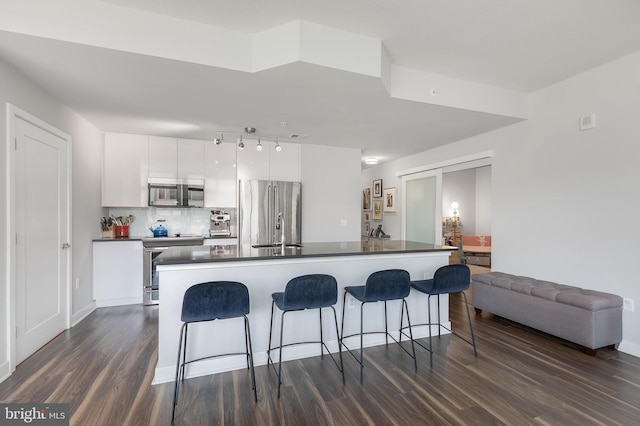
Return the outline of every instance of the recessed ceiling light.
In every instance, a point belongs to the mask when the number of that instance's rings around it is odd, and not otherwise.
[[[375,165],[378,164],[378,158],[374,157],[368,157],[364,159],[365,164],[371,165]]]

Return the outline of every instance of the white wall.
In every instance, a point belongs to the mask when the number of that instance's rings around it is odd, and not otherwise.
[[[632,221],[640,215],[640,198],[638,194],[640,147],[640,131],[637,125],[640,64],[640,51],[532,94],[532,118],[528,121],[399,160],[364,172],[363,182],[374,176],[388,176],[398,171],[488,150],[494,151],[491,170],[492,194],[492,269],[618,294],[636,300],[636,311],[623,313],[623,340],[620,350],[640,356],[640,290],[637,261],[640,257],[640,246],[634,243],[640,239],[640,232]],[[578,121],[580,116],[597,113],[597,128],[587,131],[578,131]],[[399,235],[399,222],[385,222],[391,233]]]
[[[72,283],[79,279],[80,288],[72,291],[72,305],[73,321],[77,320],[90,311],[92,304],[92,282],[91,239],[99,235],[100,229],[97,221],[103,212],[100,205],[101,135],[98,129],[57,101],[10,66],[0,60],[0,103],[3,113],[0,119],[0,160],[3,172],[0,176],[0,211],[4,219],[8,218],[7,193],[7,152],[6,103],[9,102],[58,128],[72,137],[72,213],[73,217],[72,238]],[[8,363],[8,311],[7,300],[8,284],[7,267],[8,225],[5,220],[0,226],[0,270],[4,272],[0,277],[0,372],[0,380],[4,377]]]
[[[359,149],[333,147],[314,145],[301,145],[301,171],[302,193],[302,238],[303,242],[352,241],[360,240],[360,161],[361,153]]]
[[[492,191],[491,180],[491,166],[486,166],[475,169],[476,178],[475,183],[476,193],[475,202],[475,235],[491,235],[491,224],[492,204],[491,189]]]

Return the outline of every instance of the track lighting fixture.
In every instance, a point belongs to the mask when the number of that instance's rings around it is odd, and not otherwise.
[[[264,149],[264,145],[262,143],[262,136],[266,137],[268,141],[274,141],[274,150],[278,152],[282,151],[282,146],[280,145],[278,136],[264,135],[259,135],[254,127],[244,127],[244,133],[225,132],[228,134],[238,135],[237,144],[237,149],[242,150],[245,148],[244,137],[245,135],[249,137],[253,135],[258,138],[256,148],[257,151],[261,151]],[[220,145],[225,142],[224,137],[224,133],[218,131],[219,137],[213,139],[214,145]]]
[[[224,139],[224,136],[221,132],[220,136],[222,137],[218,138],[215,138],[214,140],[214,144],[216,145],[220,145]]]

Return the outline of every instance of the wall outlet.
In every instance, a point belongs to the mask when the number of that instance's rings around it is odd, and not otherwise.
[[[626,298],[624,298],[623,301],[623,309],[626,311],[634,312],[634,299]]]
[[[75,289],[78,290],[80,286],[80,282],[79,278],[76,278],[75,283]]]

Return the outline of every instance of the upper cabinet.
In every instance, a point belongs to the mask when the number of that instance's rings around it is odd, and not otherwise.
[[[183,179],[205,179],[205,140],[183,139],[178,139],[177,144],[177,177]]]
[[[176,138],[165,137],[149,136],[149,177],[154,178],[177,178],[177,157],[178,151]]]
[[[280,143],[281,151],[275,151],[275,142],[263,141],[261,142],[263,149],[259,151],[256,149],[257,141],[244,139],[246,149],[238,150],[238,180],[247,180],[251,179],[264,180],[300,181],[300,152],[298,144]]]
[[[106,207],[148,207],[148,178],[197,179],[205,181],[205,207],[234,208],[237,204],[237,181],[249,179],[289,181],[301,181],[299,144],[281,143],[281,151],[276,151],[274,142],[266,141],[262,142],[263,150],[256,150],[257,140],[245,140],[245,150],[238,150],[236,143],[222,143],[218,145],[211,141],[113,133],[105,133],[105,145],[102,204]]]
[[[205,141],[204,169],[205,179],[205,207],[212,207],[229,208],[236,207],[237,203],[236,190],[237,186],[236,173],[236,157],[237,149],[235,143],[222,143],[217,145],[212,141]]]
[[[148,136],[116,133],[105,133],[104,157],[102,187],[102,205],[110,207],[146,207],[148,203],[148,191],[147,186],[149,167]]]
[[[149,136],[149,177],[157,178],[204,179],[204,163],[205,141],[201,140],[183,139]]]

